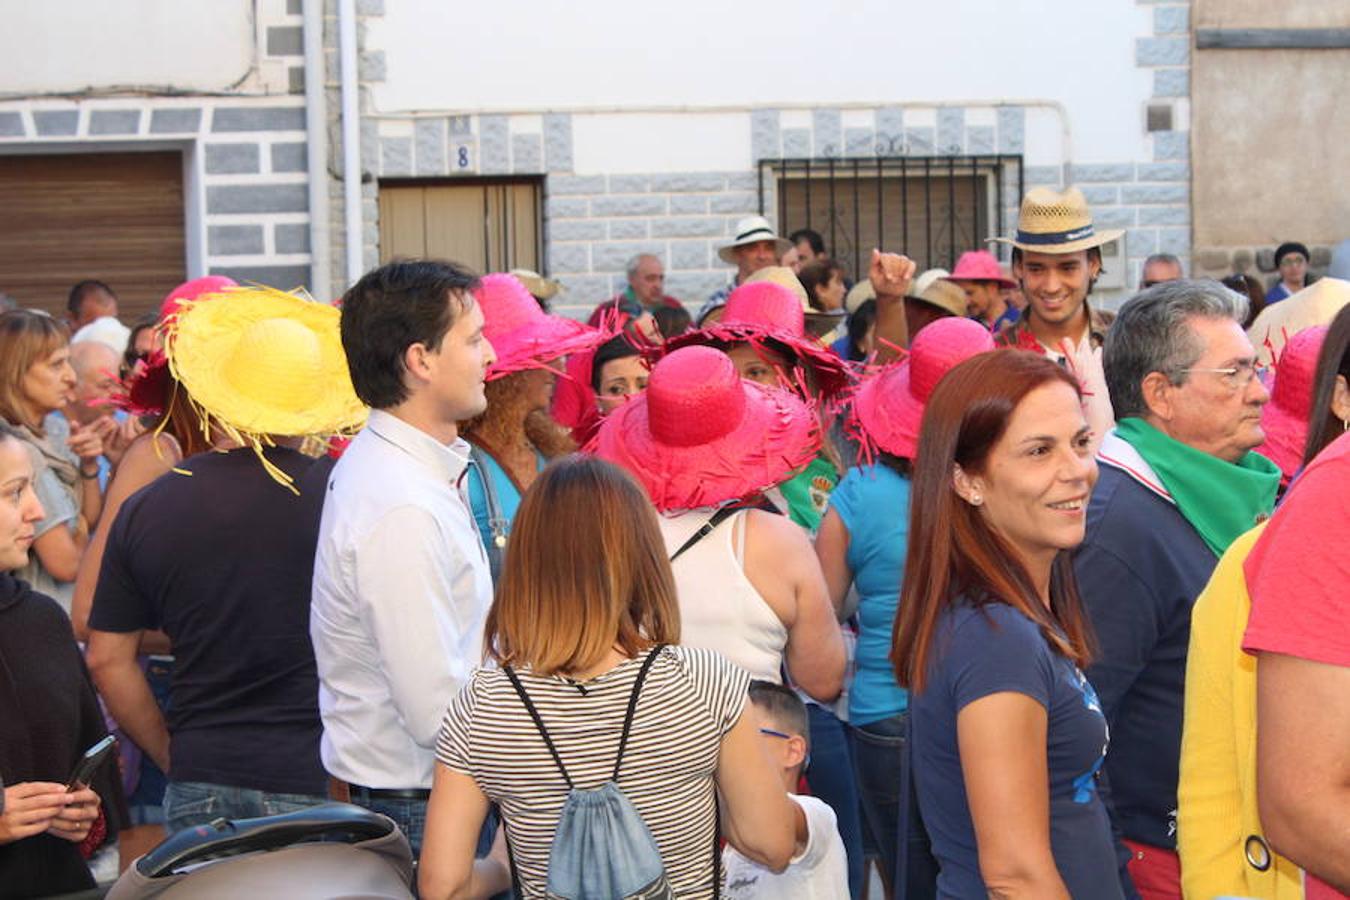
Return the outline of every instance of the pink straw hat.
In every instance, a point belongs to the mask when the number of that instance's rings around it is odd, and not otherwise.
[[[485,322],[484,333],[494,349],[497,359],[490,369],[487,378],[493,380],[527,369],[544,367],[548,361],[591,348],[605,339],[606,333],[575,321],[543,312],[536,301],[518,278],[506,273],[493,273],[483,277],[473,293],[482,310]]]
[[[165,320],[178,311],[181,302],[195,300],[205,295],[224,292],[229,288],[238,286],[236,281],[226,276],[209,275],[182,283],[167,294],[160,306],[159,319]]]
[[[693,346],[672,351],[653,367],[647,389],[606,417],[588,451],[628,469],[644,487],[656,508],[664,512],[710,507],[744,497],[781,482],[813,459],[821,443],[817,416],[809,405],[790,392],[762,386],[742,379],[729,357],[712,347]]]
[[[849,372],[843,360],[806,333],[804,312],[800,300],[791,290],[773,282],[747,282],[735,289],[728,298],[722,318],[712,325],[670,339],[663,348],[665,352],[692,345],[751,343],[758,348],[763,345],[772,350],[785,351],[813,373],[822,397],[831,398],[849,385]],[[785,373],[789,385],[795,387],[791,378]]]
[[[960,256],[954,269],[946,279],[950,281],[994,281],[1006,287],[1013,287],[1017,284],[1005,275],[993,254],[985,250],[966,251]]]
[[[874,448],[898,457],[912,460],[916,457],[918,436],[926,403],[941,378],[952,368],[964,360],[995,348],[993,336],[984,326],[970,319],[949,317],[930,323],[914,338],[910,354],[901,361],[888,365],[864,381],[854,395],[852,431],[861,438],[864,458]]]
[[[1262,408],[1261,425],[1265,435],[1265,442],[1254,450],[1277,464],[1286,480],[1291,479],[1301,465],[1308,433],[1318,357],[1329,329],[1326,325],[1303,329],[1287,341],[1274,367],[1274,380],[1271,389],[1271,400]]]

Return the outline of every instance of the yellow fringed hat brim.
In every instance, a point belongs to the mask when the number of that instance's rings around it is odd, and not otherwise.
[[[171,372],[185,387],[194,405],[230,437],[252,445],[254,436],[323,436],[353,432],[363,425],[368,412],[354,392],[340,338],[340,312],[335,308],[292,293],[261,286],[234,288],[224,294],[185,303],[169,325],[167,345]],[[243,349],[257,355],[257,365],[285,371],[289,355],[313,370],[315,377],[288,385],[283,378],[260,384],[256,378],[239,379],[240,341],[253,327],[269,320],[284,320],[286,326],[274,341]],[[302,341],[285,340],[286,335],[296,333],[289,323],[297,323],[313,337]]]

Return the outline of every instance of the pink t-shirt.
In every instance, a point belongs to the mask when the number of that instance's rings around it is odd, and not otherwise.
[[[1242,647],[1246,652],[1268,651],[1337,666],[1350,667],[1350,555],[1345,554],[1346,537],[1350,536],[1350,434],[1328,447],[1302,474],[1248,558],[1244,569],[1253,604]],[[1350,898],[1310,875],[1305,883],[1306,900],[1346,900]]]

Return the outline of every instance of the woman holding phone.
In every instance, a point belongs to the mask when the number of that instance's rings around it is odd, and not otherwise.
[[[83,784],[66,785],[84,751],[108,734],[64,612],[51,598],[35,592],[12,573],[26,565],[37,525],[46,515],[34,491],[33,467],[22,437],[7,426],[0,426],[0,778],[4,783],[0,825],[0,896],[41,896],[90,888],[95,885],[80,850],[82,844],[94,845],[116,829],[100,814],[101,796]],[[109,791],[118,790],[106,767],[95,780]]]
[[[952,369],[934,390],[925,411],[912,484],[910,538],[892,653],[898,681],[909,690],[915,778],[922,817],[940,867],[937,884],[939,897],[1121,898],[1123,894],[1107,814],[1095,781],[1107,746],[1107,727],[1093,690],[1082,674],[1089,655],[1088,625],[1074,583],[1069,552],[1084,539],[1086,507],[1097,473],[1077,381],[1063,369],[1035,353],[998,349],[974,357]]]

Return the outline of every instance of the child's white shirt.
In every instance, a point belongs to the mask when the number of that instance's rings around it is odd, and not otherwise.
[[[724,850],[723,858],[726,874],[726,887],[723,896],[731,900],[757,900],[762,897],[777,900],[849,900],[846,853],[838,832],[835,813],[827,804],[814,797],[789,794],[789,798],[801,807],[806,816],[808,840],[802,853],[794,857],[784,871],[777,874],[750,860],[729,845]]]

